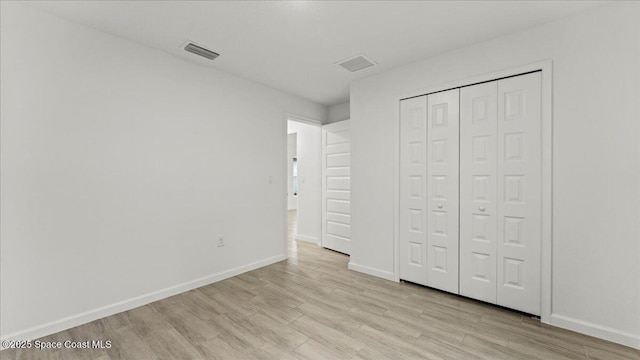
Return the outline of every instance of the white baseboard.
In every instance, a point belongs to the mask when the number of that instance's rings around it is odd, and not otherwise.
[[[395,281],[395,277],[394,273],[381,270],[366,266],[354,263],[351,260],[348,264],[348,269],[360,272],[388,280]]]
[[[32,340],[77,326],[102,318],[129,310],[156,301],[216,282],[253,270],[288,259],[286,253],[276,256],[245,265],[225,271],[200,278],[119,302],[72,316],[67,317],[23,330],[2,336],[1,341],[10,340]]]
[[[562,328],[574,331],[599,338],[613,342],[631,347],[636,349],[640,349],[640,335],[636,335],[628,333],[615,329],[595,324],[558,314],[552,314],[550,324]]]
[[[318,241],[316,237],[309,236],[300,234],[296,234],[295,237],[296,240],[318,244]]]

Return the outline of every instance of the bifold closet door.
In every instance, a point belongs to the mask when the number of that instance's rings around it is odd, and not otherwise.
[[[460,215],[460,294],[536,315],[540,315],[541,187],[541,73],[537,72],[463,88],[461,92]]]
[[[541,72],[535,72],[498,81],[498,143],[497,210],[498,234],[497,238],[498,274],[497,304],[536,315],[540,315],[541,218]]]
[[[497,291],[496,277],[497,273],[497,209],[496,205],[497,175],[497,92],[498,86],[497,81],[465,87],[460,90],[460,294],[466,296],[487,302],[496,303]]]
[[[400,278],[406,280],[533,314],[540,315],[541,207],[541,72],[527,74],[409,99],[401,101],[400,146]]]
[[[427,213],[427,284],[432,287],[454,293],[458,293],[458,262],[459,240],[458,236],[459,200],[459,89],[450,90],[427,95]]]
[[[426,111],[427,103],[427,95],[401,101],[400,106],[400,211],[399,215],[400,227],[400,278],[409,281],[427,286],[427,204],[426,157],[427,115]]]

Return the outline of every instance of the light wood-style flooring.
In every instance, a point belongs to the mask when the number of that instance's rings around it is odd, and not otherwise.
[[[525,315],[416,285],[391,282],[347,270],[348,257],[308,243],[292,241],[295,225],[295,212],[290,212],[290,244],[288,260],[49,336],[40,340],[51,341],[112,340],[111,349],[22,351],[8,350],[0,352],[1,359],[318,359],[607,359],[627,359],[640,360],[640,351],[546,325]]]

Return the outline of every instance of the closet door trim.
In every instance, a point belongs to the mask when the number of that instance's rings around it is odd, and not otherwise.
[[[396,281],[400,281],[399,263],[399,244],[400,174],[400,101],[409,98],[452,89],[524,74],[536,71],[541,71],[542,82],[541,87],[541,131],[542,139],[541,143],[542,157],[542,191],[541,202],[542,206],[541,277],[541,322],[551,324],[552,302],[552,280],[551,276],[552,252],[552,147],[552,60],[543,61],[450,82],[441,85],[398,94],[395,99],[394,120],[394,239],[394,266],[392,278]]]

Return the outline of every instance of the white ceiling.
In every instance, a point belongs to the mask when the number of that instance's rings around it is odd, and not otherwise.
[[[349,84],[356,79],[447,51],[555,20],[603,3],[588,1],[119,1],[49,1],[29,2],[34,6],[72,20],[161,50],[188,60],[209,66],[327,105],[342,103],[349,99]],[[362,53],[379,65],[352,74],[333,64],[338,61]],[[209,63],[183,51],[181,45],[189,39],[222,55],[213,62]]]

